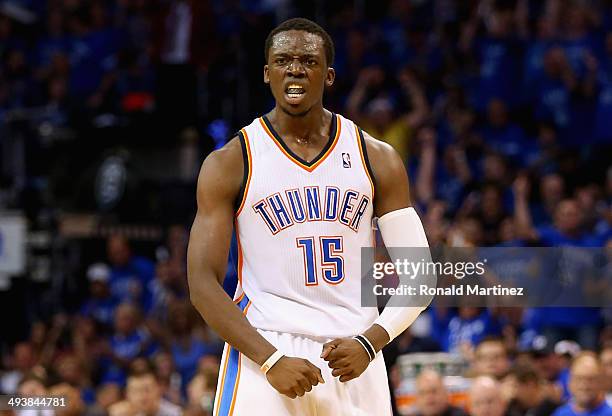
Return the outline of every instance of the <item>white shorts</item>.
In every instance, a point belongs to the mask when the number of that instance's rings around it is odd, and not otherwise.
[[[342,384],[337,377],[333,377],[327,362],[320,358],[322,346],[327,340],[270,331],[257,330],[260,334],[285,355],[307,359],[320,368],[325,382],[314,387],[311,392],[307,392],[304,396],[291,399],[277,392],[268,382],[258,365],[232,347],[226,344],[223,354],[215,401],[214,416],[388,416],[392,414],[386,369],[382,353],[378,354],[361,376]]]

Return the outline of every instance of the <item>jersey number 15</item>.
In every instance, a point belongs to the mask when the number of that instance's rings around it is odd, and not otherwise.
[[[343,251],[343,238],[340,236],[319,236],[319,244],[315,246],[315,237],[302,237],[296,239],[297,247],[302,249],[304,260],[305,283],[308,286],[318,285],[319,272],[326,282],[333,285],[341,283],[344,278],[344,260],[341,255]],[[320,271],[316,264],[320,258]],[[316,248],[320,249],[318,256]]]

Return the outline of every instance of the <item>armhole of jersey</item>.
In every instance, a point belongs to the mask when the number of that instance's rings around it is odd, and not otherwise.
[[[245,130],[243,129],[238,132],[238,135],[241,147],[243,162],[243,180],[238,194],[235,201],[235,218],[239,215],[245,202],[251,177],[251,160],[250,149],[248,141],[248,136]]]
[[[362,129],[356,126],[356,130],[358,135],[358,142],[363,164],[367,175],[371,183],[372,189],[372,196],[374,199],[374,195],[376,186],[376,181],[375,176],[368,157],[366,144],[363,133]]]

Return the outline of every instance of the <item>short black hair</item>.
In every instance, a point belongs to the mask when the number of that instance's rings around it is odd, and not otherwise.
[[[294,18],[285,21],[272,30],[268,35],[265,42],[265,47],[264,54],[266,62],[268,62],[269,50],[272,44],[272,41],[275,35],[282,32],[293,30],[299,30],[314,34],[321,37],[324,45],[327,64],[328,67],[331,67],[334,61],[335,53],[335,49],[334,44],[329,34],[320,26],[316,23],[308,19],[302,18]]]

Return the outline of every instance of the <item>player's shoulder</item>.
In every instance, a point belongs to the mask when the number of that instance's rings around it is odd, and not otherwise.
[[[365,131],[362,130],[362,132],[367,151],[370,157],[374,156],[383,157],[392,157],[396,156],[399,157],[399,155],[393,147],[387,143],[381,140],[377,139]]]
[[[363,129],[356,123],[350,119],[340,115],[342,119],[346,120],[354,125],[357,131],[360,136],[359,140],[363,139],[363,143],[365,144],[368,157],[380,158],[387,158],[396,156],[399,157],[399,155],[392,146],[385,142],[376,138]]]
[[[374,137],[365,131],[360,129],[366,148],[367,157],[377,179],[382,179],[387,176],[392,177],[397,174],[399,170],[404,170],[403,160],[397,151],[389,144]]]
[[[235,168],[242,165],[242,147],[240,133],[238,133],[233,137],[222,147],[211,152],[204,160],[204,166],[212,165],[216,168]]]
[[[214,188],[218,192],[230,195],[237,193],[242,185],[244,172],[244,164],[243,153],[240,134],[236,134],[233,138],[228,141],[223,147],[213,151],[207,156],[202,164],[198,180],[198,193],[206,189],[210,189]]]

